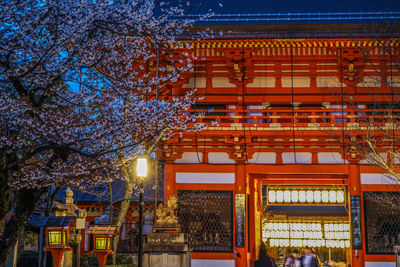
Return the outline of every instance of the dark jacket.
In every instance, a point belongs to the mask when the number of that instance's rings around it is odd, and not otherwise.
[[[312,258],[310,267],[317,267],[319,266],[318,261],[315,255],[311,254]],[[304,263],[305,256],[304,255],[300,258],[301,264],[301,266],[303,267],[307,267],[309,266],[305,266]]]
[[[264,257],[262,257],[255,262],[255,267],[275,267],[277,266],[273,258],[266,256]]]

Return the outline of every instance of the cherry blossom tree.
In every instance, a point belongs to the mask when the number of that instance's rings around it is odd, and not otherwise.
[[[342,79],[345,87],[345,82],[354,88],[354,93],[347,93],[344,87],[331,91],[336,100],[336,112],[332,112],[328,121],[333,122],[339,122],[338,125],[343,128],[339,131],[328,130],[327,133],[334,137],[342,146],[341,152],[351,159],[361,159],[366,163],[376,167],[377,171],[381,172],[389,178],[394,185],[399,185],[400,179],[400,137],[399,133],[400,127],[400,79],[399,75],[400,49],[394,44],[398,39],[389,37],[384,39],[375,38],[378,47],[368,47],[361,45],[361,39],[354,39],[358,45],[353,48],[360,56],[353,61],[340,57],[339,63],[344,74]],[[388,28],[396,37],[398,34],[398,28]],[[387,30],[378,28],[383,32]]]
[[[194,24],[193,20],[183,19],[184,14],[182,6],[157,5],[151,0],[112,1],[108,0],[83,1],[69,0],[43,0],[21,1],[1,1],[0,12],[0,174],[0,219],[8,215],[0,242],[0,266],[4,266],[17,238],[21,234],[30,215],[49,186],[108,183],[108,177],[130,181],[129,173],[124,167],[131,159],[146,153],[162,138],[168,138],[176,128],[188,130],[185,125],[191,117],[181,116],[181,111],[189,107],[195,99],[193,90],[180,97],[172,97],[168,95],[170,84],[178,80],[181,73],[191,70],[193,60],[187,43],[175,40]]]

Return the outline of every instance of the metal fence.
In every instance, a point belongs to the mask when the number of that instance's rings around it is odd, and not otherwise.
[[[201,252],[231,252],[233,248],[233,196],[232,191],[178,191],[179,203],[179,219],[183,232],[187,233],[189,244],[194,251]]]
[[[366,239],[366,250],[368,254],[394,254],[394,245],[400,244],[400,192],[364,192],[363,195],[364,199],[365,217]]]

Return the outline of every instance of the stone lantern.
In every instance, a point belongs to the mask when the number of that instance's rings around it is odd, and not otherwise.
[[[116,226],[108,225],[96,225],[89,227],[87,233],[93,235],[93,246],[92,253],[96,254],[98,259],[99,266],[102,267],[106,264],[107,256],[114,253],[112,249],[112,242],[113,238],[117,233]]]
[[[52,255],[53,259],[54,267],[60,267],[62,263],[63,257],[65,252],[73,249],[68,245],[69,239],[69,227],[71,223],[74,218],[72,217],[60,217],[50,216],[45,219],[41,227],[45,227],[46,239],[46,245],[44,249],[46,251],[50,251]]]

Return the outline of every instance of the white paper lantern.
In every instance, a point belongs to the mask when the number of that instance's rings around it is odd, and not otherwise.
[[[308,203],[312,203],[314,200],[314,195],[313,191],[307,191],[306,194],[306,198]]]
[[[278,203],[282,203],[284,199],[284,195],[282,190],[278,190],[277,192],[276,190],[276,200]]]
[[[317,203],[321,202],[321,191],[316,190],[315,192],[314,190],[314,201]]]
[[[294,204],[295,203],[299,201],[299,194],[297,190],[292,190],[291,193],[291,200]]]
[[[337,196],[336,191],[333,191],[333,190],[329,192],[329,202],[332,203],[336,203],[337,201]]]
[[[344,203],[344,191],[340,190],[341,191],[337,191],[336,194],[336,199],[338,203]]]
[[[327,191],[322,191],[321,194],[321,198],[323,203],[328,203],[329,201],[329,192]]]
[[[302,204],[303,203],[306,201],[306,192],[302,190],[303,191],[299,191],[299,200]]]
[[[276,202],[276,191],[273,190],[269,190],[268,195],[268,201],[272,203]]]
[[[284,193],[284,202],[286,203],[290,203],[291,201],[291,192],[289,190],[285,190]]]

